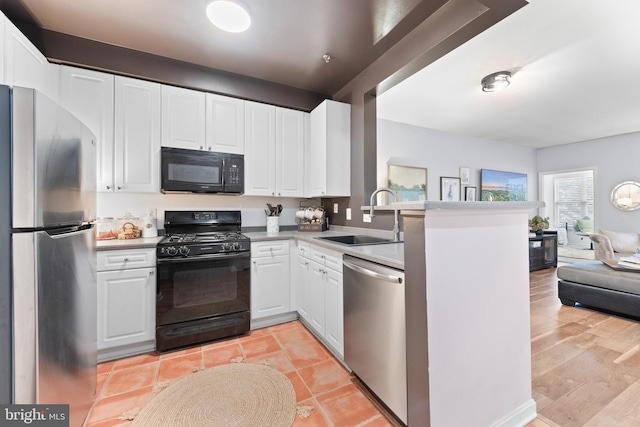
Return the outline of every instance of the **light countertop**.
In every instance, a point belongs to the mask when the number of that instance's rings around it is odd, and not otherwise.
[[[323,240],[317,237],[357,234],[381,235],[381,230],[372,230],[364,231],[360,229],[351,230],[347,227],[342,226],[340,230],[332,230],[321,232],[300,232],[296,230],[275,233],[259,232],[242,232],[253,242],[296,239],[332,250],[364,259],[398,269],[404,270],[404,243],[394,243],[357,246],[350,246]],[[97,251],[147,248],[154,248],[163,236],[124,240],[113,239],[97,241]],[[392,237],[389,233],[382,231],[385,237]]]
[[[397,202],[390,205],[374,206],[374,211],[393,211],[394,209],[403,210],[425,210],[446,209],[469,210],[482,210],[486,209],[491,210],[520,209],[525,209],[525,210],[538,208],[546,206],[544,202],[535,201],[527,202],[510,202],[506,201],[502,202],[498,201],[491,202],[487,201],[418,201],[414,202]],[[370,206],[361,206],[361,211],[366,211],[370,210]]]
[[[98,251],[109,250],[129,249],[146,248],[154,248],[163,236],[159,236],[156,237],[132,239],[120,240],[116,239],[104,240],[98,240],[96,246]]]
[[[276,240],[297,239],[338,252],[361,258],[397,269],[404,270],[404,243],[397,243],[379,244],[359,246],[350,246],[320,239],[318,237],[358,234],[375,234],[370,232],[352,231],[346,227],[340,230],[332,230],[321,232],[311,232],[283,231],[278,233],[252,232],[243,233],[254,242]]]

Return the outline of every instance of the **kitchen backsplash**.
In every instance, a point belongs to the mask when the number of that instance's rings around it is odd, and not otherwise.
[[[266,217],[265,210],[268,202],[273,205],[281,204],[283,208],[280,218],[280,226],[297,225],[295,213],[300,206],[310,206],[320,204],[320,199],[303,199],[268,197],[190,194],[131,193],[98,193],[97,200],[97,217],[120,217],[129,212],[135,216],[142,217],[146,216],[149,208],[157,208],[157,228],[163,228],[164,220],[164,211],[169,210],[225,210],[241,210],[243,227],[266,227]]]

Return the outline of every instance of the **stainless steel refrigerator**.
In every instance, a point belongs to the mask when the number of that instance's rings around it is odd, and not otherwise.
[[[81,426],[89,410],[95,393],[97,356],[96,300],[96,261],[93,229],[96,209],[95,136],[75,117],[39,92],[27,88],[0,86],[0,247],[2,251],[0,258],[0,402],[22,404],[70,404],[70,425]]]

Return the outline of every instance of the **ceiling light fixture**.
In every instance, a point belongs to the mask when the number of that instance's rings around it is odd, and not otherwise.
[[[481,82],[483,92],[491,92],[498,91],[504,89],[509,86],[512,73],[508,71],[502,71],[493,73],[484,77]]]
[[[328,53],[322,56],[322,59],[326,62],[324,63],[329,63],[332,58]]]
[[[239,5],[231,1],[223,0],[217,0],[209,4],[206,9],[206,13],[209,20],[217,27],[222,30],[233,33],[239,33],[247,30],[251,24],[251,19],[247,11]]]

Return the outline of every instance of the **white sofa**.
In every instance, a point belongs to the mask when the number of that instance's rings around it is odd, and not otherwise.
[[[598,230],[598,233],[594,233],[589,236],[594,244],[595,258],[597,260],[618,259],[622,256],[628,256],[635,253],[636,249],[640,247],[640,234],[631,232],[618,232],[603,230]]]

